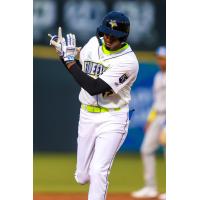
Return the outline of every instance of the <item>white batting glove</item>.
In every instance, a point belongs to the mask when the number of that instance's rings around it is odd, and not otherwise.
[[[65,38],[62,37],[62,30],[60,26],[58,29],[58,35],[53,35],[53,36],[50,34],[47,35],[51,38],[50,41],[50,45],[54,46],[56,50],[56,51],[60,57],[63,57],[66,51],[66,43]]]
[[[63,58],[65,62],[65,63],[69,63],[75,60],[76,54],[77,56],[76,40],[75,35],[70,33],[71,34],[67,34],[66,36],[67,40],[66,51],[63,57]]]

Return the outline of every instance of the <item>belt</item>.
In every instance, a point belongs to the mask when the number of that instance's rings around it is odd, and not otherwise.
[[[81,108],[89,112],[94,113],[99,113],[113,111],[118,111],[121,109],[119,108],[106,108],[98,106],[94,106],[90,105],[81,104]]]

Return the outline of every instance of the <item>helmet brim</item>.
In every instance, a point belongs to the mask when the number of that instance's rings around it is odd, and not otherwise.
[[[98,34],[102,33],[118,38],[122,38],[128,35],[129,34],[116,30],[114,30],[103,25],[102,25],[98,27],[97,30]]]

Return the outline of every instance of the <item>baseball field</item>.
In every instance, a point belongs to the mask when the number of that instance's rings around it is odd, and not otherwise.
[[[33,163],[33,182],[34,200],[87,200],[87,195],[88,185],[83,186],[76,183],[74,179],[74,173],[76,165],[76,154],[49,154],[42,153],[39,154],[35,153]],[[121,153],[116,156],[109,178],[109,187],[108,191],[107,200],[134,200],[130,195],[131,191],[139,189],[143,186],[143,180],[142,163],[139,154],[129,154]],[[165,192],[166,184],[166,175],[165,160],[163,155],[157,155],[157,177],[158,189],[160,193]]]

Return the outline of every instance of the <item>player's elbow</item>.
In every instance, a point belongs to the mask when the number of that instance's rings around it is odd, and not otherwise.
[[[87,90],[90,95],[93,96],[98,95],[105,92],[110,91],[112,88],[105,82],[103,80],[99,78],[95,79],[94,79],[90,85],[89,84],[88,90]]]

